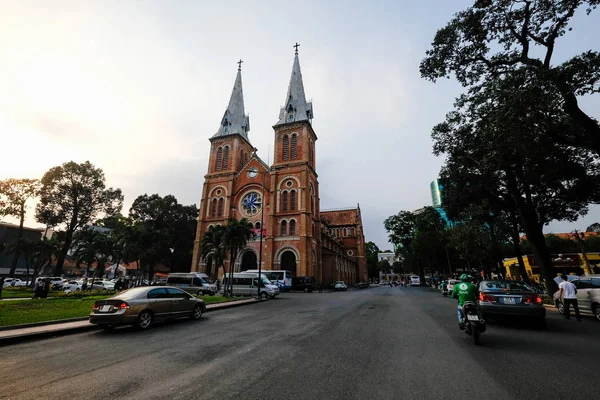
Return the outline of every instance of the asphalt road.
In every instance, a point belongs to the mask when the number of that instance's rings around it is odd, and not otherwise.
[[[179,321],[158,325],[143,333],[126,327],[110,332],[96,331],[19,344],[0,349],[0,398],[5,399],[230,399],[463,399],[472,398],[509,399],[594,399],[600,391],[600,323],[589,317],[582,322],[564,320],[554,311],[548,311],[548,330],[544,331],[521,325],[492,323],[482,337],[482,345],[476,347],[470,338],[457,328],[454,301],[426,288],[375,287],[370,289],[335,293],[291,293],[263,303],[206,314],[201,321]]]

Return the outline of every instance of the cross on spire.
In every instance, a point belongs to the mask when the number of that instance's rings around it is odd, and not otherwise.
[[[300,44],[296,42],[297,43],[293,46],[295,49],[295,54],[298,55],[298,48],[300,45]]]
[[[241,71],[241,65],[243,62],[243,60],[241,59],[237,62],[238,66],[238,71]]]

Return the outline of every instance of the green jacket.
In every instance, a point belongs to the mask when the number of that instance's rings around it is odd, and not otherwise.
[[[458,305],[463,306],[465,302],[470,301],[476,302],[478,295],[478,290],[476,286],[470,283],[466,282],[462,282],[455,284],[453,290],[451,294],[451,298],[458,298]]]

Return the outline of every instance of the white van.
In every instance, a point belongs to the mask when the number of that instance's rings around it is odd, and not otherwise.
[[[277,285],[273,285],[271,281],[268,280],[264,274],[261,274],[262,279],[259,283],[258,273],[248,272],[243,272],[241,273],[234,273],[233,276],[231,291],[232,295],[255,296],[259,293],[260,297],[264,299],[270,298],[272,299],[276,297],[280,292]],[[225,288],[230,278],[229,273],[222,277],[222,287]]]
[[[168,275],[166,284],[170,286],[174,286],[193,294],[200,295],[208,294],[212,296],[216,294],[218,290],[216,285],[208,282],[206,274],[200,273],[169,273]]]

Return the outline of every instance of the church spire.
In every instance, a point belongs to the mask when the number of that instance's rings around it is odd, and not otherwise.
[[[223,116],[219,129],[213,138],[235,134],[239,134],[247,140],[249,141],[248,132],[250,130],[249,117],[245,113],[242,85],[241,72],[241,65],[243,61],[241,59],[238,63],[238,71],[228,106]]]
[[[311,121],[313,117],[312,103],[306,101],[298,54],[298,42],[295,46],[295,54],[293,67],[287,94],[284,105],[280,111],[279,120],[275,126],[287,123],[301,121]]]

